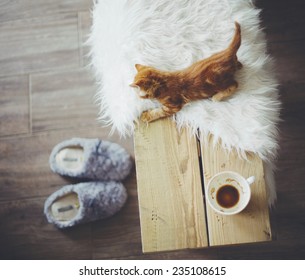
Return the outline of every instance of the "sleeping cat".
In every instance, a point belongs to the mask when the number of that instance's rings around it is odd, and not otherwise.
[[[202,99],[212,98],[213,101],[220,101],[232,95],[238,86],[238,84],[234,78],[235,71],[241,68],[242,64],[238,60],[236,55],[241,43],[241,33],[239,24],[235,21],[235,34],[233,39],[228,48],[209,57],[195,63],[183,70],[172,72],[161,71],[152,67],[136,64],[135,66],[138,72],[135,77],[133,83],[129,85],[138,89],[140,97],[146,99],[156,99],[161,103],[162,107],[146,111],[141,116],[142,121],[147,122],[151,122],[161,118],[170,116],[181,110],[183,106],[189,102]]]

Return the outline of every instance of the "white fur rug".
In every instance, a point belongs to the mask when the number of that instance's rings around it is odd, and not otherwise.
[[[93,12],[93,24],[89,41],[92,50],[91,57],[99,88],[97,95],[101,110],[100,119],[124,136],[133,134],[134,123],[143,111],[159,105],[151,101],[141,100],[129,85],[133,80],[136,70],[134,65],[138,63],[150,65],[163,70],[179,70],[226,48],[234,35],[234,21],[239,21],[242,31],[242,44],[237,54],[244,67],[235,75],[240,87],[235,95],[226,102],[213,102],[209,100],[198,101],[185,106],[176,116],[175,120],[178,127],[189,126],[196,133],[198,129],[203,136],[212,133],[216,139],[221,138],[224,147],[228,149],[236,148],[243,156],[245,151],[252,151],[258,154],[265,162],[267,184],[269,188],[269,203],[273,204],[276,197],[273,175],[273,163],[277,149],[277,124],[279,120],[280,104],[278,100],[277,83],[273,75],[271,59],[266,52],[265,36],[259,25],[259,10],[255,8],[250,0],[140,0],[100,0],[95,5]]]

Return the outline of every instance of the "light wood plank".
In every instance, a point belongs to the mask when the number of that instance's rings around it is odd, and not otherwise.
[[[142,241],[143,252],[151,252],[180,249],[185,248],[193,248],[204,247],[208,245],[206,233],[205,215],[200,174],[197,144],[195,137],[191,137],[185,129],[180,135],[171,119],[164,119],[152,123],[147,126],[141,122],[135,131],[135,153],[139,201]]]
[[[255,175],[256,181],[251,185],[252,193],[250,202],[246,209],[240,213],[232,216],[226,216],[217,213],[207,204],[207,218],[210,246],[265,241],[271,240],[271,231],[267,201],[262,160],[258,156],[248,153],[248,161],[241,159],[236,152],[229,153],[223,149],[220,143],[213,145],[213,137],[211,136],[206,139],[201,140],[202,159],[203,165],[205,192],[209,181],[216,173],[228,170],[237,172],[246,178]]]
[[[47,162],[50,149],[60,141],[72,136],[89,137],[100,137],[106,140],[109,131],[102,128],[86,128],[69,130],[65,129],[31,136],[18,135],[0,140],[0,198],[1,202],[0,217],[0,259],[88,259],[92,258],[155,259],[305,259],[305,223],[304,219],[305,207],[305,193],[304,189],[305,173],[304,113],[305,103],[303,50],[302,46],[303,42],[297,40],[304,38],[304,34],[303,0],[285,1],[274,0],[260,1],[265,12],[263,27],[267,25],[268,38],[277,43],[272,46],[271,51],[276,60],[282,85],[280,89],[283,102],[280,147],[276,176],[278,195],[278,201],[275,209],[278,241],[246,244],[239,246],[217,246],[194,250],[183,250],[141,255],[141,245],[136,183],[133,179],[124,183],[128,191],[129,197],[126,205],[115,217],[61,231],[48,224],[42,212],[42,207],[46,197],[61,186],[71,182],[51,173]],[[73,15],[78,10],[86,7],[79,6],[86,2],[91,4],[93,0],[2,0],[0,6],[0,21],[4,21],[38,16],[43,22],[47,14],[57,16],[73,10]],[[2,124],[18,111],[26,112],[26,98],[10,99],[9,92],[27,92],[21,75],[10,80],[11,88],[6,92],[7,76],[1,82],[2,86],[0,94],[1,104],[0,110],[2,114],[6,103],[12,108],[16,106],[6,117],[1,117]],[[131,153],[134,145],[130,139],[121,140],[117,137],[112,139],[128,148]],[[39,73],[41,69],[34,56],[32,71]],[[23,125],[18,125],[17,116],[10,129],[19,130]],[[14,43],[24,48],[24,52],[29,51],[21,41],[16,39]],[[60,63],[64,60],[61,52],[53,54],[60,56],[55,60]],[[37,199],[24,199],[33,196],[44,196]],[[8,67],[0,62],[2,72]],[[5,36],[0,48],[7,45]],[[289,45],[281,41],[294,40]],[[3,50],[8,53],[15,46]],[[8,127],[1,131],[7,135]],[[41,24],[37,22],[37,29]],[[292,49],[286,53],[287,48]],[[41,104],[45,102],[42,97]],[[3,94],[7,96],[1,99]]]

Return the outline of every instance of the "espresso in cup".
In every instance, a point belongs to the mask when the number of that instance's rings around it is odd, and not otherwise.
[[[223,185],[225,186],[221,186],[217,191],[216,198],[217,202],[221,207],[228,208],[234,207],[239,201],[240,196],[239,193],[238,189],[231,185]]]
[[[230,171],[226,171],[217,174],[209,181],[207,189],[206,197],[211,207],[217,212],[221,214],[227,215],[231,215],[236,214],[242,211],[248,204],[250,200],[251,194],[251,190],[250,186],[255,180],[254,176],[250,177],[247,179],[238,173]]]

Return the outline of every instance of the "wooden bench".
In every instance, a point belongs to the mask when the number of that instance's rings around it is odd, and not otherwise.
[[[173,122],[169,119],[163,119],[149,124],[139,123],[135,132],[135,155],[142,242],[143,252],[153,252],[174,250],[188,248],[199,248],[211,246],[267,241],[271,240],[271,232],[262,160],[256,155],[248,153],[248,160],[243,160],[234,152],[229,153],[224,150],[219,143],[213,146],[213,136],[199,140],[184,128],[180,133]],[[244,211],[234,216],[228,216],[220,215],[213,211],[205,201],[204,188],[214,174],[226,170],[236,171],[246,177],[256,175],[256,180],[252,187],[252,195],[250,203]]]

